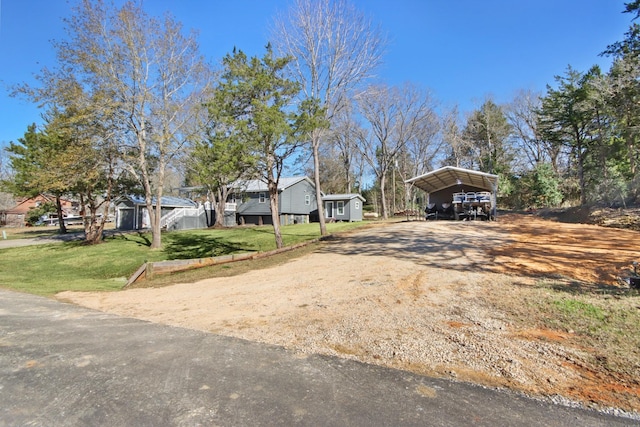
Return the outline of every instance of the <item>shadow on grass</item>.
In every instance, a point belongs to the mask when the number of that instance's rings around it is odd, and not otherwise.
[[[295,225],[294,228],[289,228],[289,226],[282,226],[281,229],[281,233],[284,239],[290,238],[295,238],[303,240],[311,240],[318,237],[318,235],[314,233],[308,234],[300,234],[296,233]],[[257,234],[273,235],[273,226],[259,226],[250,230]]]
[[[168,260],[201,258],[221,256],[235,253],[256,251],[256,248],[245,242],[235,243],[231,243],[223,238],[187,233],[169,233],[163,235],[163,250],[166,254]],[[112,234],[108,239],[121,240],[135,243],[140,246],[151,247],[151,233],[139,232],[136,233],[124,233]]]
[[[256,250],[247,244],[239,243],[231,243],[223,239],[209,236],[185,234],[176,234],[166,238],[166,242],[164,246],[164,250],[169,260],[182,259],[188,259],[212,257],[227,255],[235,253],[252,251]]]
[[[130,241],[136,243],[141,246],[145,246],[150,247],[151,243],[150,234],[148,233],[138,232],[134,233],[129,232],[125,233],[121,233],[113,234],[107,239]]]

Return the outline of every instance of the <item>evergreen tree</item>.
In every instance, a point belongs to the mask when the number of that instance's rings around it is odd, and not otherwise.
[[[265,55],[261,58],[255,57],[249,58],[241,51],[235,51],[224,58],[223,62],[225,70],[220,88],[222,98],[226,99],[225,114],[231,119],[239,142],[246,147],[255,160],[256,172],[267,185],[276,244],[278,248],[283,247],[278,206],[278,185],[286,161],[296,153],[301,144],[301,134],[314,125],[313,106],[305,103],[300,106],[300,112],[296,114],[291,109],[294,100],[300,90],[300,86],[295,82],[286,78],[284,70],[291,58],[274,56],[271,46],[267,45]]]
[[[612,124],[614,132],[624,145],[625,157],[616,166],[616,170],[630,183],[629,189],[633,198],[637,200],[640,196],[640,123],[640,106],[637,101],[640,94],[640,25],[632,23],[623,40],[609,45],[602,55],[613,56],[613,64],[608,74],[608,84],[605,89],[605,95],[614,117]],[[625,12],[635,14],[634,21],[640,12],[640,0],[625,4]]]
[[[56,199],[56,209],[58,218],[63,218],[62,206],[59,198],[70,191],[70,185],[64,165],[65,151],[67,144],[55,134],[38,131],[36,125],[32,124],[28,128],[23,137],[16,142],[11,142],[6,149],[9,154],[9,159],[11,167],[14,172],[12,179],[4,182],[7,188],[15,195],[29,197],[34,197],[42,193],[52,194]],[[59,221],[59,233],[67,233],[64,221]]]
[[[545,140],[568,151],[569,160],[567,171],[571,176],[575,172],[578,181],[580,202],[583,206],[587,201],[585,166],[595,139],[596,122],[596,113],[590,92],[589,80],[593,77],[593,73],[583,74],[569,67],[565,76],[556,76],[557,89],[547,86],[547,95],[543,97],[539,117],[541,132]]]
[[[476,153],[476,160],[481,171],[494,174],[501,173],[508,173],[511,168],[512,155],[507,144],[512,128],[507,119],[501,107],[496,104],[491,100],[487,100],[478,110],[474,111],[469,119],[463,132],[463,138],[470,142]]]
[[[519,192],[521,196],[521,203],[523,207],[532,208],[557,207],[562,201],[563,196],[560,190],[559,179],[550,163],[539,163],[530,171],[521,177],[519,184]]]
[[[200,139],[195,141],[188,157],[186,178],[188,185],[200,186],[206,191],[207,199],[214,201],[216,217],[214,223],[214,227],[223,227],[225,204],[230,190],[229,185],[242,177],[253,178],[256,173],[256,158],[252,141],[246,141],[238,120],[242,118],[242,113],[236,111],[238,103],[234,93],[230,91],[230,79],[234,79],[228,68],[220,85],[214,89],[211,99],[207,104],[208,112],[207,124],[203,128],[204,132]],[[232,57],[226,57],[225,62],[227,66]]]

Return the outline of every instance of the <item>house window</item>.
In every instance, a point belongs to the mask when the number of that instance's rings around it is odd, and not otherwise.
[[[305,205],[310,205],[311,203],[311,196],[308,194],[306,194],[305,197]]]
[[[359,201],[355,201],[354,206],[355,209],[358,210],[360,209],[360,203]]]
[[[342,201],[338,201],[337,204],[337,215],[344,215],[344,202]]]
[[[266,194],[264,192],[260,192],[259,195],[259,203],[265,203],[266,201]]]

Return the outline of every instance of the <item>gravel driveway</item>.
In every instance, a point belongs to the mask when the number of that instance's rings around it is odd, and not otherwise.
[[[59,299],[116,314],[282,346],[306,354],[326,354],[431,375],[520,390],[531,394],[564,401],[568,399],[590,402],[580,391],[593,385],[583,371],[589,367],[587,350],[566,343],[561,332],[530,329],[524,330],[518,326],[518,304],[536,296],[534,256],[522,255],[529,261],[525,276],[510,267],[520,261],[508,258],[509,251],[517,252],[522,242],[517,233],[524,225],[505,218],[499,222],[407,222],[373,227],[330,239],[317,251],[278,266],[233,277],[210,278],[196,283],[183,283],[161,288],[144,288],[108,293],[60,293]],[[640,410],[638,395],[621,402],[612,394],[596,403]],[[564,265],[560,256],[541,257],[540,269],[553,262]],[[620,258],[620,251],[636,251],[633,245],[626,248],[617,241],[611,256]],[[530,227],[544,227],[544,221],[539,221]],[[613,383],[619,382],[617,378],[604,379]]]

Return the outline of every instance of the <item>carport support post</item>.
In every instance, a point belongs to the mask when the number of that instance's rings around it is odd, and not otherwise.
[[[405,211],[408,222],[410,219],[410,210],[413,210],[414,206],[408,207],[410,206],[409,202],[410,196],[409,194],[410,190],[410,186],[405,181],[404,185],[405,193]]]
[[[496,181],[495,185],[492,185],[492,192],[491,196],[492,202],[492,209],[491,216],[493,216],[493,221],[497,220],[497,200],[498,182],[497,178]]]

